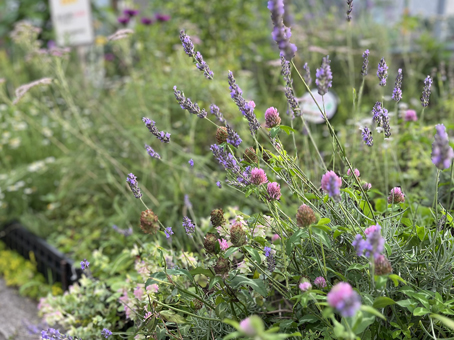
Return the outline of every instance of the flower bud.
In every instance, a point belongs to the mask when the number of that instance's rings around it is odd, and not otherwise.
[[[140,227],[143,231],[143,232],[154,235],[158,232],[159,228],[158,220],[158,216],[150,209],[146,210],[141,213],[140,222]]]
[[[219,244],[218,239],[216,235],[212,233],[208,233],[205,237],[204,242],[204,246],[207,252],[211,254],[215,254],[216,252],[216,244],[219,248]]]
[[[378,275],[384,275],[392,273],[393,271],[391,264],[387,258],[383,255],[379,255],[375,260],[375,274]]]
[[[198,299],[194,298],[192,301],[193,307],[195,310],[198,310],[202,308],[203,306],[203,302]]]
[[[228,259],[225,259],[220,257],[217,261],[215,267],[214,265],[214,270],[216,274],[224,275],[228,273],[230,269],[230,263]]]
[[[234,246],[239,247],[245,244],[246,244],[246,234],[240,222],[237,222],[231,227],[230,232],[231,241]]]
[[[315,214],[313,210],[308,206],[304,204],[302,204],[298,209],[296,216],[297,224],[300,228],[301,227],[305,228],[314,223],[316,223],[317,219]]]
[[[254,164],[258,163],[258,158],[254,148],[252,147],[250,147],[246,149],[243,155],[244,160],[248,162],[249,163],[254,163]]]
[[[216,132],[216,139],[218,144],[226,143],[227,141],[228,135],[227,128],[225,127],[218,127],[217,131]]]
[[[213,209],[211,212],[211,222],[213,226],[213,227],[217,227],[223,225],[226,221],[224,217],[222,208],[218,209]]]

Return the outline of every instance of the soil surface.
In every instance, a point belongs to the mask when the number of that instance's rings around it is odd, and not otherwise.
[[[5,281],[0,277],[0,340],[35,340],[39,339],[39,335],[30,335],[26,328],[26,324],[38,324],[40,320],[37,314],[37,302],[25,297],[20,296],[18,290],[11,287],[7,287]]]

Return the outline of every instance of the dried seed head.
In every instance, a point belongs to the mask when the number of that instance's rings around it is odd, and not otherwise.
[[[231,241],[234,246],[238,247],[243,245],[246,244],[246,234],[240,222],[237,222],[231,227],[230,232]]]
[[[149,210],[144,211],[141,213],[140,222],[140,228],[146,233],[154,235],[159,230],[158,217],[151,209],[147,209]]]
[[[246,149],[243,155],[243,158],[249,163],[254,163],[254,164],[258,163],[258,158],[254,148],[252,147],[250,147]]]
[[[211,222],[214,228],[222,225],[226,222],[222,208],[218,209],[213,209],[211,212]]]
[[[214,270],[216,274],[224,275],[228,273],[230,269],[230,263],[228,259],[220,258],[218,258],[218,259],[215,266],[214,265]]]
[[[217,253],[216,249],[217,249],[216,245],[220,246],[219,245],[218,239],[216,235],[212,233],[208,233],[205,237],[204,242],[204,247],[208,253],[212,254],[216,254]]]
[[[303,227],[304,228],[309,226],[314,223],[316,223],[317,219],[315,214],[313,210],[308,206],[304,204],[302,204],[298,209],[296,216],[297,223],[299,227]]]
[[[218,144],[226,143],[227,141],[228,135],[227,128],[225,127],[218,127],[217,131],[216,132],[216,140]]]

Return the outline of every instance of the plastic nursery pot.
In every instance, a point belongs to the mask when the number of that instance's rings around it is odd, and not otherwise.
[[[57,282],[61,282],[63,290],[67,290],[69,286],[78,281],[82,273],[81,269],[74,266],[74,262],[42,239],[30,232],[17,221],[12,221],[0,226],[0,239],[5,243],[7,247],[18,252],[23,257],[30,260],[30,254],[33,253],[37,266],[37,270],[45,276],[52,283]]]

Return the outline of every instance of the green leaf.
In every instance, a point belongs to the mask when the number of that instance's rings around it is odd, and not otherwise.
[[[326,203],[328,201],[329,197],[329,195],[327,195],[323,198],[323,202]]]
[[[296,133],[298,131],[288,126],[282,125],[280,125],[279,128],[287,133],[287,135],[290,135],[290,132],[292,132]]]
[[[311,227],[319,229],[326,232],[330,232],[331,230],[331,228],[325,225],[321,225],[317,224],[318,225],[311,225]]]
[[[369,267],[369,265],[368,264],[364,264],[362,265],[358,263],[356,263],[351,265],[347,268],[346,272],[350,270],[362,270]]]
[[[258,264],[261,264],[261,258],[257,250],[248,246],[245,246],[244,248]]]
[[[268,294],[265,287],[263,280],[259,279],[250,279],[242,275],[238,275],[235,277],[229,282],[232,287],[232,288],[236,289],[240,286],[248,285],[251,288],[258,293],[264,297],[266,297]]]
[[[320,320],[314,315],[307,314],[298,320],[299,322],[299,324],[308,323],[314,323]]]
[[[370,306],[364,305],[362,305],[361,308],[362,311],[372,314],[381,318],[384,320],[386,320],[386,319],[379,311],[374,308]]]
[[[447,327],[454,330],[454,322],[453,320],[446,317],[442,316],[438,314],[431,314],[430,317],[433,318],[437,319],[440,321]]]
[[[270,137],[273,138],[275,138],[278,134],[280,130],[279,126],[275,127],[274,127],[270,130],[269,134],[270,132]]]
[[[406,300],[401,300],[396,302],[396,304],[397,304],[402,307],[406,308],[412,305],[413,301],[409,299],[404,299]]]
[[[406,284],[406,281],[399,276],[395,274],[392,274],[388,276],[394,283],[395,287],[399,286],[398,285],[398,281],[400,281],[405,284]]]
[[[209,289],[212,289],[214,285],[218,283],[222,285],[223,282],[221,277],[219,276],[213,276],[211,280],[209,285]]]
[[[374,308],[380,309],[390,305],[392,305],[396,303],[393,299],[386,297],[377,297],[374,302],[373,305]]]
[[[225,251],[227,252],[225,252],[223,257],[225,258],[229,258],[232,254],[238,250],[238,247],[230,247],[230,248]]]
[[[413,315],[418,316],[424,315],[429,313],[431,312],[427,309],[422,307],[417,307],[419,308],[415,308],[413,312]]]
[[[317,225],[323,225],[328,224],[332,221],[328,218],[321,218],[317,223]]]
[[[421,242],[424,240],[425,236],[425,230],[424,226],[416,226],[417,235]]]
[[[182,323],[186,323],[186,319],[180,315],[170,310],[164,310],[159,312],[167,321],[176,323],[180,324]]]
[[[213,277],[214,275],[210,270],[202,267],[198,267],[190,271],[190,274],[194,276],[198,274],[202,274],[208,277]]]

